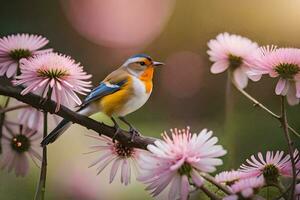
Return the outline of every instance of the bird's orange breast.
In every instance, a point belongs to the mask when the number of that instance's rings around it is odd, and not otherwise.
[[[133,94],[132,85],[132,79],[129,77],[128,76],[127,82],[123,85],[121,89],[116,92],[109,95],[103,97],[99,102],[102,112],[110,116],[118,112],[123,109],[124,104],[126,103]]]
[[[152,82],[154,70],[155,69],[151,66],[149,66],[142,74],[140,77],[140,80],[144,83],[146,91],[146,93],[148,93],[152,91],[153,84]]]

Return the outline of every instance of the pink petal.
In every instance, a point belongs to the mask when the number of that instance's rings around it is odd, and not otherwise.
[[[296,87],[296,97],[299,98],[300,98],[300,81],[296,81],[295,85]]]
[[[97,175],[99,175],[110,162],[116,158],[113,156],[109,158],[108,158],[101,163],[100,164],[97,169],[98,170]]]
[[[235,69],[233,73],[233,76],[234,80],[239,88],[243,88],[242,89],[246,87],[248,83],[248,79],[247,75],[240,66],[239,68]]]
[[[188,177],[185,175],[181,177],[181,200],[186,200],[188,199],[189,191],[189,184]]]
[[[181,182],[181,177],[178,175],[176,175],[173,179],[170,189],[168,196],[168,199],[171,200],[176,199],[178,194],[180,190]]]
[[[275,92],[277,95],[281,95],[283,92],[286,86],[286,82],[288,82],[284,79],[280,78],[277,84],[275,90]]]
[[[262,75],[249,75],[248,73],[248,78],[252,80],[253,81],[259,81],[261,79]]]
[[[114,179],[120,164],[121,159],[119,158],[117,158],[114,162],[111,169],[110,176],[110,183],[112,183]]]
[[[173,165],[170,167],[170,170],[174,171],[178,169],[182,166],[185,161],[185,158],[184,157],[182,158]]]
[[[16,161],[15,170],[16,176],[24,176],[28,173],[29,169],[29,164],[28,159],[25,154],[21,154],[23,155],[18,155],[17,159],[16,157]]]
[[[296,91],[295,84],[291,84],[289,90],[287,94],[287,103],[288,101],[289,105],[293,105],[291,106],[299,104],[299,98],[297,98],[296,93]]]
[[[121,169],[121,183],[125,183],[123,184],[128,185],[130,177],[129,170],[130,170],[129,168],[129,164],[127,160],[125,159],[124,158],[123,163]]]
[[[90,163],[89,168],[94,166],[100,162],[106,159],[111,156],[112,156],[112,153],[109,151],[106,152],[106,153],[102,155],[99,159],[95,161],[91,164]]]
[[[16,73],[18,65],[15,61],[14,63],[10,64],[6,73],[7,77],[10,78],[11,77]]]
[[[191,175],[192,180],[194,184],[198,187],[201,187],[203,185],[204,181],[202,177],[194,170],[192,170]]]
[[[224,72],[229,66],[228,62],[226,61],[217,61],[219,62],[215,62],[212,66],[210,70],[211,72],[211,73],[215,74]]]
[[[243,197],[248,198],[252,196],[254,191],[253,190],[252,188],[248,188],[243,190],[242,191],[241,193]]]

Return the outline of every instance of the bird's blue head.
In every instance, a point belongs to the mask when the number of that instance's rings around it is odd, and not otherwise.
[[[153,73],[155,67],[164,65],[164,63],[155,61],[148,55],[144,54],[137,54],[135,55],[130,57],[122,66],[124,67],[132,74],[139,77],[140,76],[146,72],[149,73]]]

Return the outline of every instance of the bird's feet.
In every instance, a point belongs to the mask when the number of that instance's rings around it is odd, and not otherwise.
[[[39,103],[39,104],[44,105],[48,102],[48,99],[46,98],[42,98]]]
[[[130,127],[129,132],[131,135],[131,140],[129,141],[133,142],[136,136],[141,136],[141,134],[136,128],[132,127]]]
[[[121,132],[121,130],[119,126],[114,126],[115,130],[115,132],[112,138],[112,142],[115,143],[115,139],[117,135]]]

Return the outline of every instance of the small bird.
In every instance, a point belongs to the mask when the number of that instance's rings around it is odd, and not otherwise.
[[[95,113],[102,112],[111,118],[115,128],[115,133],[114,138],[120,131],[120,127],[114,118],[118,118],[125,123],[129,127],[129,131],[132,139],[139,134],[138,130],[127,121],[124,117],[129,114],[137,110],[145,104],[151,95],[153,84],[152,80],[155,67],[164,65],[164,63],[153,61],[150,56],[143,54],[138,54],[131,57],[119,68],[108,75],[98,86],[93,89],[83,102],[77,112],[83,115],[90,116]],[[52,143],[69,128],[72,122],[64,119],[58,125],[47,137],[45,137],[41,143],[42,146]]]

